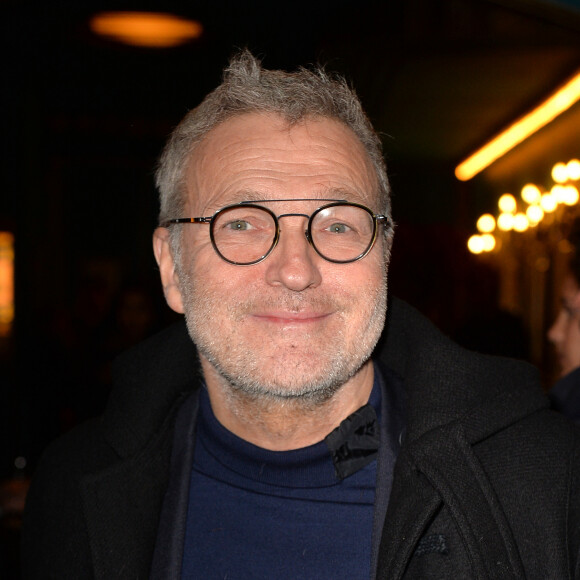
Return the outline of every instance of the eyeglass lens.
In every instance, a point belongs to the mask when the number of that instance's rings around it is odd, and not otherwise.
[[[212,222],[212,239],[217,251],[228,261],[239,264],[248,264],[257,262],[269,253],[275,244],[277,237],[276,218],[267,209],[255,206],[241,205],[224,209],[215,216]],[[346,262],[354,260],[366,252],[373,241],[375,233],[375,223],[372,215],[364,208],[346,204],[340,204],[320,209],[313,214],[310,223],[310,235],[312,244],[317,252],[324,258],[338,262]]]

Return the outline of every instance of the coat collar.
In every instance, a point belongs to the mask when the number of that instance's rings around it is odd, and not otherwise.
[[[403,378],[405,385],[407,417],[407,438],[411,441],[419,438],[430,430],[459,421],[464,425],[470,442],[474,443],[536,411],[548,407],[548,402],[541,389],[538,371],[527,363],[499,357],[479,354],[462,348],[441,333],[432,323],[403,301],[392,298],[389,304],[386,328],[374,355]]]
[[[113,362],[113,389],[103,419],[105,437],[121,457],[127,457],[139,451],[162,426],[169,414],[171,409],[193,389],[199,386],[201,379],[201,373],[197,351],[188,334],[185,323],[180,321],[120,356]]]
[[[378,577],[402,578],[419,540],[443,503],[458,529],[471,562],[474,578],[524,578],[523,567],[514,537],[506,517],[499,505],[495,491],[472,449],[473,445],[526,416],[549,406],[541,391],[537,371],[529,365],[511,360],[477,354],[463,349],[441,334],[433,325],[405,303],[394,300],[390,306],[386,330],[376,354],[385,364],[403,377],[405,383],[407,419],[407,436],[396,463],[393,485],[379,552]],[[488,554],[494,554],[492,564]]]

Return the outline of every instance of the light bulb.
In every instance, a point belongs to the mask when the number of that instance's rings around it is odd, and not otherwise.
[[[499,199],[498,203],[499,209],[503,212],[512,213],[516,211],[517,205],[516,201],[513,195],[507,193],[502,195]]]

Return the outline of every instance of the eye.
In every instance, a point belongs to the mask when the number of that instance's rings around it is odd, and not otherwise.
[[[228,222],[224,225],[224,229],[228,229],[234,231],[247,231],[253,228],[252,224],[245,220],[240,219],[236,219]]]
[[[346,233],[352,229],[347,225],[343,223],[340,223],[336,222],[338,223],[333,223],[325,229],[332,233],[341,234]]]

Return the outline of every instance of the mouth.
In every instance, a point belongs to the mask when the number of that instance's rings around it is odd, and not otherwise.
[[[302,311],[298,312],[293,312],[281,310],[252,313],[252,317],[258,321],[284,326],[302,326],[319,323],[331,316],[331,312]]]

